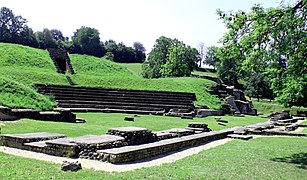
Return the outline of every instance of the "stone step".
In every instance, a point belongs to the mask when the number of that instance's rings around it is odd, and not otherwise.
[[[295,123],[290,125],[289,125],[285,127],[285,130],[288,131],[292,131],[296,130],[299,126],[299,124]]]
[[[229,134],[227,137],[235,139],[248,140],[253,138],[253,136],[247,135],[232,134]]]
[[[299,120],[296,118],[293,118],[291,119],[278,120],[277,122],[280,123],[295,123]]]
[[[165,112],[165,110],[156,111],[146,110],[135,110],[123,109],[119,109],[101,108],[74,108],[68,107],[70,108],[57,108],[54,110],[59,110],[64,109],[69,110],[73,112],[96,112],[113,113],[119,113],[136,114],[146,114],[163,115]]]
[[[90,105],[97,106],[95,105],[110,107],[118,106],[122,106],[145,107],[156,108],[171,109],[175,109],[173,108],[180,109],[190,109],[188,108],[194,109],[194,106],[192,105],[181,105],[171,104],[173,105],[165,104],[155,104],[147,103],[149,104],[143,103],[138,103],[120,102],[113,102],[95,101],[88,101],[70,100],[56,100],[57,104],[61,106],[65,106],[70,104],[75,105]]]
[[[180,97],[185,97],[190,98],[196,100],[196,97],[194,93],[179,92],[163,91],[143,90],[134,90],[120,89],[104,88],[88,87],[74,86],[54,85],[46,85],[38,84],[35,86],[39,89],[47,91],[53,90],[72,91],[84,92],[97,93],[101,92],[102,93],[115,93],[120,94],[118,93],[127,94],[136,94],[140,95],[141,94],[153,96],[155,95],[166,96],[171,97],[169,96]]]
[[[132,106],[113,105],[109,105],[85,104],[72,104],[68,103],[70,104],[58,104],[63,108],[70,108],[68,109],[77,108],[87,108],[104,109],[116,109],[131,110],[148,111],[165,111],[165,108],[161,107],[162,108],[152,107],[136,106],[130,105]]]
[[[27,148],[23,145],[26,143],[35,142],[41,141],[54,139],[61,138],[67,137],[66,136],[62,134],[52,133],[42,132],[38,132],[40,133],[34,133],[16,134],[7,134],[1,135],[1,136],[3,143],[4,146],[13,147],[23,149]]]
[[[169,152],[178,150],[185,147],[198,145],[204,143],[215,140],[224,138],[233,131],[229,130],[222,130],[220,131],[213,131],[206,133],[195,134],[181,137],[168,139],[155,142],[146,144],[131,146],[124,146],[124,147],[101,150],[97,151],[99,155],[101,161],[106,161],[112,163],[119,163],[130,162],[139,160],[155,156]]]
[[[109,102],[138,102],[149,103],[153,103],[176,104],[191,104],[194,102],[190,100],[175,99],[171,98],[163,98],[163,99],[148,97],[137,97],[117,96],[108,96],[104,94],[105,95],[98,96],[95,94],[86,94],[82,95],[78,94],[54,94],[55,99],[60,100],[85,100],[83,101],[97,100]]]

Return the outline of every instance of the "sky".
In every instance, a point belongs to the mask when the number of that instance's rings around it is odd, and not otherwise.
[[[138,41],[142,43],[149,53],[155,43],[155,40],[161,36],[178,39],[186,44],[196,48],[200,42],[204,43],[207,47],[214,45],[219,46],[218,41],[223,35],[227,31],[222,22],[215,13],[218,8],[224,11],[237,10],[249,11],[252,6],[259,3],[265,8],[280,6],[280,0],[87,0],[83,1],[57,0],[46,1],[40,0],[0,0],[0,7],[6,7],[11,9],[15,15],[19,15],[28,20],[28,26],[35,31],[41,31],[45,28],[62,30],[64,36],[71,37],[76,30],[83,26],[99,29],[101,41],[105,41],[111,39],[115,40],[117,43],[122,42],[128,46],[132,46],[133,42]]]

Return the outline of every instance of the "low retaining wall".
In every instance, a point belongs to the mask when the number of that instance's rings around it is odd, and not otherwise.
[[[101,161],[106,161],[112,163],[117,163],[130,162],[147,158],[155,156],[180,149],[185,147],[199,145],[203,143],[219,139],[227,138],[227,135],[233,133],[233,130],[227,129],[229,130],[214,131],[186,136],[164,140],[152,143],[135,146],[127,146],[123,147],[97,151],[99,155]]]

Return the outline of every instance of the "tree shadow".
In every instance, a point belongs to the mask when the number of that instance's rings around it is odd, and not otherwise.
[[[307,170],[307,153],[297,153],[299,154],[294,154],[289,157],[275,158],[271,159],[272,161],[288,163],[296,164],[298,168],[304,169]]]

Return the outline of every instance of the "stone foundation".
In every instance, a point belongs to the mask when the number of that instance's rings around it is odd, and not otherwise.
[[[151,131],[146,128],[132,127],[120,127],[116,128],[110,128],[106,134],[119,136],[124,138],[126,143],[129,145],[134,145],[147,143],[156,141],[157,139],[155,135]]]
[[[215,140],[224,138],[228,137],[226,136],[234,131],[231,130],[224,130],[220,131],[214,131],[206,133],[197,134],[185,136],[179,138],[175,138],[163,140],[157,142],[135,146],[127,146],[120,148],[116,148],[98,151],[98,152],[102,158],[101,161],[106,161],[112,163],[119,163],[130,162],[139,160],[155,156],[173,151],[180,149],[185,147],[198,145],[204,143]]]

